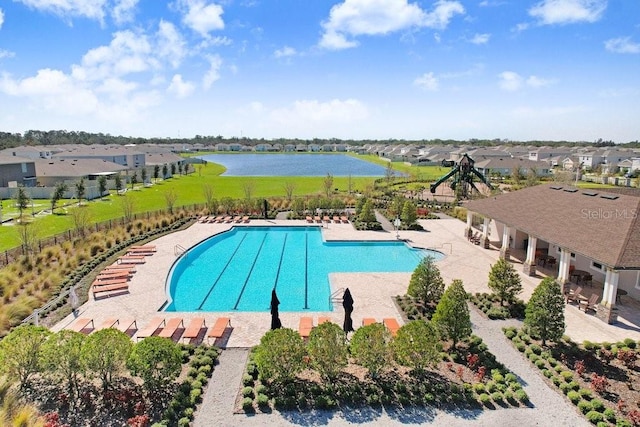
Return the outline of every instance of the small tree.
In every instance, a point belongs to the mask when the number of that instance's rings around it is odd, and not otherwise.
[[[88,336],[85,341],[82,350],[82,359],[89,372],[94,376],[100,379],[102,383],[103,390],[107,390],[114,379],[120,375],[124,370],[126,362],[132,350],[132,342],[128,335],[114,328],[108,328],[96,332]]]
[[[146,184],[147,180],[147,172],[146,168],[142,168],[141,171],[141,179],[143,186]]]
[[[410,201],[406,201],[403,206],[401,218],[403,224],[408,227],[416,223],[417,217],[417,208],[414,203]]]
[[[515,300],[516,296],[522,292],[521,278],[513,266],[509,262],[502,258],[499,258],[496,264],[492,265],[489,275],[488,287],[500,298],[500,303],[502,306],[504,301],[511,303]]]
[[[42,346],[51,333],[46,328],[29,324],[24,324],[15,328],[5,337],[0,342],[0,371],[8,376],[9,378],[18,380],[21,388],[24,388],[34,374],[42,370],[42,363],[41,350]]]
[[[173,177],[176,173],[176,164],[174,163],[172,163],[170,167],[171,173],[171,177]]]
[[[328,198],[331,196],[333,187],[334,179],[332,175],[328,173],[324,179],[323,180],[323,187],[326,197]]]
[[[162,168],[162,173],[163,179],[167,179],[168,175],[168,168],[167,164],[164,164]]]
[[[350,350],[357,363],[369,370],[371,377],[376,378],[381,371],[389,366],[392,360],[392,351],[390,345],[392,338],[390,333],[382,323],[376,323],[358,328],[353,335],[350,344]]]
[[[373,202],[371,200],[367,200],[362,207],[359,217],[359,221],[367,223],[376,222],[376,218],[375,215]]]
[[[392,165],[392,163],[389,159],[385,172],[385,176],[387,183],[387,185],[390,185],[393,180],[395,176],[395,172]]]
[[[120,200],[120,204],[123,214],[123,216],[126,222],[131,222],[133,218],[134,209],[135,207],[134,198],[127,194],[125,194]]]
[[[30,202],[30,198],[28,194],[23,186],[19,186],[16,191],[15,198],[16,206],[19,211],[19,218],[21,222],[23,218],[23,211],[28,208]]]
[[[318,371],[323,378],[330,381],[336,378],[342,369],[347,365],[348,355],[348,347],[346,343],[346,336],[341,327],[334,323],[330,322],[324,322],[311,330],[307,347],[312,367]]]
[[[420,373],[433,364],[438,360],[440,348],[439,341],[439,335],[437,330],[432,323],[422,320],[414,320],[402,326],[398,331],[396,336],[393,341],[392,346],[395,360],[400,364],[411,368]]]
[[[121,191],[123,187],[122,178],[118,173],[115,177],[115,187],[118,195]]]
[[[245,201],[249,204],[251,203],[252,197],[255,190],[255,182],[252,180],[248,180],[243,183],[243,189],[245,197]]]
[[[86,187],[84,181],[84,177],[81,177],[79,181],[75,184],[76,196],[78,200],[78,206],[80,206],[82,202],[82,201],[85,197],[86,193]]]
[[[467,294],[464,289],[462,281],[455,279],[452,283],[445,291],[436,308],[432,321],[436,324],[440,331],[442,336],[452,340],[454,348],[460,340],[471,335],[472,330],[469,309],[467,303]]]
[[[74,225],[76,231],[79,235],[84,236],[87,228],[91,221],[91,215],[89,210],[85,207],[77,207],[71,210],[71,215]]]
[[[127,361],[127,365],[133,374],[143,379],[145,387],[150,394],[153,394],[162,388],[166,386],[179,375],[182,365],[182,354],[180,348],[170,339],[154,336],[150,336],[135,344],[131,353]]]
[[[286,199],[290,202],[291,202],[296,186],[295,182],[291,181],[286,181],[283,185],[285,192]]]
[[[132,191],[137,183],[137,174],[134,172],[131,178],[131,189]]]
[[[154,176],[154,181],[157,182],[159,178],[160,172],[160,167],[159,165],[155,165],[154,167],[153,178]]]
[[[99,191],[101,199],[107,191],[107,180],[106,176],[102,175],[98,178],[98,189]]]
[[[408,288],[407,293],[421,302],[424,307],[433,306],[437,304],[443,294],[445,285],[439,270],[436,265],[433,257],[427,255],[420,263],[413,272]]]
[[[181,176],[183,173],[183,165],[182,163],[178,163],[178,172]]]
[[[511,171],[511,178],[515,184],[519,184],[522,178],[522,174],[519,166],[514,166]]]
[[[303,362],[306,352],[303,340],[297,332],[291,329],[285,328],[278,328],[280,329],[271,330],[264,334],[255,353],[255,361],[261,376],[266,380],[285,382],[294,378],[296,374],[302,370],[304,366]]]
[[[67,330],[61,330],[49,338],[42,346],[42,354],[44,367],[51,372],[57,377],[66,382],[69,396],[72,397],[71,401],[73,401],[73,397],[77,395],[78,387],[78,378],[84,371],[84,362],[82,358],[82,348],[86,336],[78,332]]]
[[[51,200],[51,209],[52,215],[54,212],[57,204],[64,196],[64,194],[67,190],[68,189],[67,185],[63,182],[58,182],[55,187]]]
[[[564,307],[565,305],[563,296],[560,285],[551,277],[546,277],[535,289],[526,307],[524,324],[529,327],[532,332],[542,340],[542,345],[545,346],[547,340],[555,342],[563,336],[565,329]]]
[[[39,236],[39,228],[36,222],[23,222],[16,227],[16,230],[24,251],[24,253],[28,258],[31,252],[35,252],[36,246]]]
[[[173,215],[173,209],[175,205],[178,196],[176,191],[174,189],[170,189],[166,191],[165,190],[164,196],[167,209],[171,215],[172,213]]]
[[[205,198],[205,201],[209,214],[213,214],[215,213],[214,209],[215,205],[214,192],[213,186],[209,183],[205,183],[202,187],[203,194]]]

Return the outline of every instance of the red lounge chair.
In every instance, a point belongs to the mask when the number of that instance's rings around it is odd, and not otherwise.
[[[226,328],[231,326],[230,318],[226,317],[221,317],[216,320],[215,325],[210,328],[206,338],[221,338],[224,334]]]
[[[201,329],[206,326],[205,322],[205,318],[201,317],[194,317],[189,323],[182,337],[183,340],[192,339],[197,338],[200,333]]]
[[[126,256],[121,256],[117,261],[121,264],[142,264],[146,262],[145,258],[144,256],[140,256],[124,255]]]
[[[109,285],[115,285],[124,283],[128,283],[128,279],[129,278],[126,277],[122,278],[107,278],[99,280],[97,278],[92,284],[92,286],[97,287]]]
[[[299,327],[299,332],[300,336],[304,339],[308,338],[313,327],[313,318],[311,317],[306,317],[306,316],[300,318]]]
[[[349,223],[348,217],[345,216],[341,216],[341,219],[343,223]]]
[[[92,318],[78,318],[72,325],[67,328],[68,329],[77,332],[83,332],[87,329],[92,328],[90,329],[94,329],[94,322]]]
[[[95,298],[95,294],[105,292],[118,291],[127,290],[129,286],[129,282],[120,282],[122,283],[118,283],[107,285],[97,285],[93,284],[92,291]]]
[[[333,222],[336,223],[341,223],[341,221],[339,217],[337,216],[333,216]]]
[[[307,223],[313,223],[313,218],[310,216],[306,216],[306,219]]]
[[[400,325],[399,324],[395,318],[386,318],[382,320],[384,324],[390,332],[392,336],[396,336],[398,329],[400,329]]]
[[[157,336],[168,338],[172,338],[178,329],[184,328],[184,323],[182,318],[172,318],[165,322],[165,326],[162,330]]]
[[[151,252],[156,252],[156,246],[154,245],[134,245],[129,248],[129,250],[143,250]]]
[[[330,317],[322,316],[318,318],[318,325],[319,325],[326,322],[331,322],[331,321]]]
[[[362,325],[365,326],[367,326],[376,323],[376,319],[374,318],[364,318],[362,321]]]
[[[125,271],[127,271],[130,273],[135,273],[136,269],[135,265],[127,265],[113,264],[115,265],[111,265],[104,268],[103,272]]]
[[[96,330],[99,330],[111,328],[115,326],[118,322],[118,319],[116,318],[109,318],[105,320]]]
[[[149,322],[145,328],[139,331],[138,330],[137,339],[141,339],[149,337],[153,335],[158,328],[165,324],[164,318],[160,317],[155,317]]]
[[[130,318],[126,318],[124,319],[119,319],[117,324],[115,326],[116,329],[124,333],[128,333],[126,332],[135,327],[137,330],[137,324],[135,319]]]

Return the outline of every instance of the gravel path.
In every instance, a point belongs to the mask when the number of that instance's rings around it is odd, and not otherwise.
[[[435,426],[458,427],[485,426],[490,427],[513,426],[523,427],[534,426],[560,426],[585,427],[592,426],[578,413],[576,408],[555,390],[549,387],[540,375],[508,341],[500,329],[504,326],[519,325],[517,321],[494,321],[486,319],[471,306],[471,317],[474,333],[482,338],[496,358],[518,376],[531,401],[530,407],[508,409],[447,412],[431,408],[411,408],[389,411],[384,409],[358,408],[351,411],[275,412],[271,414],[259,414],[253,415],[233,414],[236,393],[240,385],[248,354],[248,349],[227,349],[222,352],[201,406],[195,416],[194,427],[220,426],[224,427],[241,426],[333,426],[337,427],[358,425],[369,426],[400,426],[429,424]]]

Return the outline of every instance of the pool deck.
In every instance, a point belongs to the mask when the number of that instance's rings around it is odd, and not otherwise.
[[[96,300],[91,296],[87,302],[52,328],[55,331],[68,327],[79,317],[93,319],[96,327],[109,318],[135,318],[139,331],[154,317],[161,316],[165,318],[182,317],[187,325],[191,317],[205,317],[207,326],[212,326],[218,317],[230,316],[232,326],[222,338],[215,342],[218,346],[243,348],[255,346],[270,326],[270,313],[223,312],[217,313],[159,312],[166,300],[165,283],[168,272],[177,258],[176,247],[188,248],[213,235],[237,226],[309,225],[305,221],[289,220],[253,220],[248,224],[208,224],[196,223],[185,230],[164,236],[152,242],[157,250],[152,256],[148,256],[145,263],[136,266],[137,270],[130,281],[128,293]],[[445,283],[449,284],[454,279],[461,279],[467,292],[488,292],[487,283],[490,268],[497,260],[499,252],[493,249],[484,249],[467,241],[464,235],[465,223],[451,217],[435,220],[420,220],[426,231],[400,231],[400,238],[417,247],[435,249],[444,253],[446,257],[437,263]],[[380,321],[386,317],[402,318],[393,300],[393,296],[405,294],[412,273],[335,273],[330,276],[332,292],[349,287],[354,300],[353,322],[355,327],[361,325],[362,319],[372,317]],[[613,325],[607,325],[590,314],[583,313],[574,306],[566,306],[567,333],[574,341],[613,342],[626,338],[640,339],[640,311],[637,305],[625,304],[620,307],[619,321]],[[350,224],[329,223],[322,228],[324,240],[396,240],[395,232],[356,231]],[[297,330],[300,316],[313,316],[316,325],[319,317],[326,316],[341,326],[344,314],[341,304],[336,304],[333,312],[280,312],[282,326]],[[520,297],[527,300],[542,278],[521,275],[524,290]],[[281,301],[287,295],[279,295]],[[517,263],[516,270],[522,270]]]

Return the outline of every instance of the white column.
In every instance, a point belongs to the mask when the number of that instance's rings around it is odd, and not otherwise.
[[[603,292],[602,305],[609,307],[614,307],[615,305],[618,286],[619,274],[620,273],[607,267],[605,276],[605,280]]]
[[[502,243],[501,250],[508,250],[510,245],[510,227],[506,225],[505,224],[503,231]]]
[[[472,226],[472,222],[473,214],[472,212],[468,210],[467,213],[466,225],[467,229],[470,229]]]
[[[558,281],[561,285],[565,283],[570,280],[569,273],[571,255],[570,251],[566,250],[565,248],[561,248],[561,252],[560,257],[558,275]]]
[[[525,262],[526,264],[535,265],[535,253],[537,242],[537,238],[530,235],[528,237],[528,242],[527,253]]]

